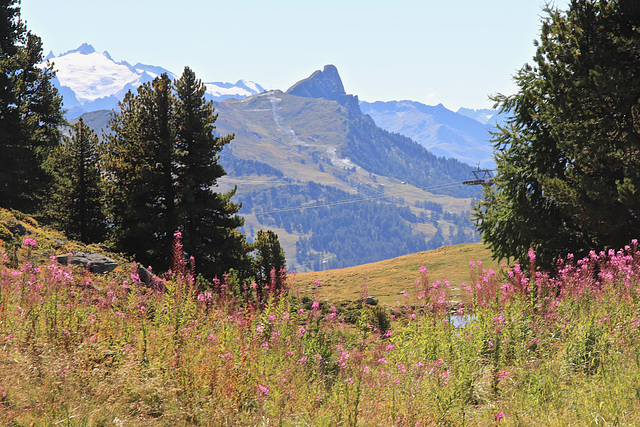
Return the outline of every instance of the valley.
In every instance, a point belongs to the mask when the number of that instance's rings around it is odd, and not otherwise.
[[[337,69],[330,64],[291,86],[287,91],[273,90],[242,97],[221,99],[214,102],[217,135],[234,134],[234,140],[222,151],[219,162],[228,174],[217,182],[217,190],[224,193],[235,189],[234,202],[243,204],[239,214],[246,220],[242,231],[251,241],[259,230],[271,229],[278,235],[290,268],[300,272],[343,268],[437,248],[446,245],[479,241],[468,215],[481,189],[462,185],[462,181],[472,178],[472,166],[454,158],[435,155],[425,145],[400,134],[380,128],[371,116],[363,113],[362,108],[373,113],[373,107],[346,92]],[[441,115],[427,120],[433,123],[432,140],[441,140],[443,128],[468,145],[467,152],[472,153],[487,127],[470,118],[433,106]],[[82,117],[96,132],[108,134],[109,110],[86,112]],[[452,130],[457,123],[470,124],[474,131]],[[445,116],[450,118],[448,124],[434,122]],[[426,111],[424,107],[413,106],[416,111]]]

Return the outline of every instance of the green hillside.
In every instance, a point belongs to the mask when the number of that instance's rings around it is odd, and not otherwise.
[[[455,160],[439,158],[406,137],[384,131],[360,112],[356,97],[342,93],[321,93],[334,99],[293,95],[280,91],[272,91],[241,99],[228,99],[214,104],[217,115],[216,132],[221,135],[235,134],[235,139],[221,152],[220,161],[228,174],[217,182],[222,193],[237,188],[234,200],[243,204],[240,214],[245,218],[244,231],[251,240],[259,229],[271,229],[277,233],[287,256],[288,265],[299,271],[314,271],[358,265],[454,244],[478,241],[468,215],[479,188],[462,186],[462,181],[472,176],[471,167]],[[97,131],[108,128],[109,111],[87,113],[86,122]],[[312,84],[315,75],[294,85],[299,89]],[[334,84],[340,89],[341,83],[336,71]]]
[[[377,262],[346,268],[315,272],[300,273],[290,276],[293,289],[303,295],[313,295],[321,300],[338,301],[351,301],[359,299],[366,287],[366,293],[385,305],[396,306],[398,301],[404,302],[404,292],[408,293],[413,299],[417,293],[413,281],[421,279],[420,266],[427,267],[427,278],[430,283],[438,281],[450,283],[448,298],[451,304],[462,301],[469,303],[470,294],[461,291],[461,283],[472,283],[472,271],[470,261],[481,261],[484,269],[500,271],[500,262],[493,260],[489,249],[481,243],[473,243],[441,247],[436,250],[426,251]]]

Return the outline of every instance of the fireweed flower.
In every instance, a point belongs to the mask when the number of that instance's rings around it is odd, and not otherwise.
[[[258,384],[258,391],[261,396],[266,396],[269,394],[269,390],[267,387],[260,384]]]
[[[499,379],[501,379],[505,378],[510,375],[510,373],[506,371],[503,371],[497,375]]]
[[[34,249],[37,247],[37,241],[33,238],[29,237],[25,237],[22,242],[23,245],[29,248]]]

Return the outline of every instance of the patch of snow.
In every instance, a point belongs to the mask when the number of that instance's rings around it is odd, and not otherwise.
[[[245,86],[255,93],[255,94],[263,92],[263,88],[259,85],[254,82],[246,80],[241,80],[240,82]]]
[[[228,96],[236,96],[245,97],[253,95],[254,93],[236,86],[226,87],[222,86],[217,82],[209,82],[205,83],[206,88],[206,93],[207,93],[215,97]]]
[[[76,96],[80,102],[94,100],[115,94],[128,84],[137,85],[141,83],[141,75],[126,65],[115,63],[106,56],[95,52],[88,54],[76,52],[51,59],[57,72],[57,76],[61,85],[68,87],[75,92]]]

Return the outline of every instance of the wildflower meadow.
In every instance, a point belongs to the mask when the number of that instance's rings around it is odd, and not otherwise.
[[[41,257],[36,239],[27,238],[12,253],[1,251],[0,270],[0,424],[9,426],[312,425],[383,426],[482,425],[639,425],[640,421],[640,258],[636,240],[620,250],[590,254],[586,259],[561,259],[555,277],[535,270],[535,254],[530,253],[530,265],[486,271],[479,260],[471,260],[469,281],[462,285],[471,303],[450,305],[448,282],[429,281],[427,267],[417,271],[413,290],[395,307],[355,305],[348,311],[345,305],[299,296],[293,287],[271,292],[264,304],[236,291],[233,275],[208,283],[191,276],[188,263],[174,261],[174,269],[160,278],[162,286],[149,287],[141,284],[134,270],[100,276]]]

